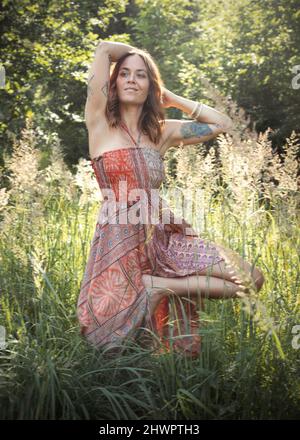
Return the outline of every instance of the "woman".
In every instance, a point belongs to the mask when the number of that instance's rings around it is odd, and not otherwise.
[[[204,296],[211,298],[234,298],[242,288],[232,281],[234,274],[230,273],[221,254],[221,246],[202,240],[184,219],[175,219],[173,212],[167,208],[162,209],[162,200],[159,195],[154,202],[150,195],[152,190],[158,190],[165,177],[163,157],[168,148],[178,145],[188,145],[206,141],[230,129],[232,122],[229,117],[210,107],[176,95],[164,87],[157,66],[148,52],[122,43],[102,41],[98,46],[89,74],[88,93],[85,110],[85,119],[89,137],[89,150],[92,166],[104,199],[96,226],[78,300],[77,311],[82,333],[95,347],[120,347],[127,337],[137,337],[139,328],[149,328],[158,335],[164,346],[168,347],[171,333],[179,336],[174,345],[175,349],[196,357],[200,351],[199,323],[197,312]],[[256,266],[251,274],[251,265],[240,257],[240,267],[251,275],[258,291],[262,286],[265,277]],[[165,120],[164,108],[174,106],[191,116],[195,120]],[[175,302],[175,327],[170,326],[170,294]],[[154,211],[158,217],[158,223],[146,216]],[[170,221],[162,222],[162,212],[169,215]],[[190,327],[187,332],[184,326],[187,316]],[[110,76],[112,62],[116,63]],[[209,272],[209,288],[206,281]]]

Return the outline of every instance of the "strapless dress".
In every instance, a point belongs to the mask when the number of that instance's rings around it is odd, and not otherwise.
[[[146,289],[142,282],[142,274],[149,274],[161,277],[184,277],[188,275],[196,275],[205,268],[224,260],[213,243],[198,236],[190,224],[183,219],[181,224],[176,223],[174,214],[159,194],[159,190],[166,177],[164,160],[158,151],[151,147],[127,147],[105,152],[100,156],[90,160],[103,197],[81,285],[77,306],[77,313],[81,334],[95,347],[120,347],[126,338],[139,338],[145,328],[155,333],[166,349],[170,349],[170,336],[188,335],[177,339],[176,347],[196,357],[200,352],[199,321],[198,313],[200,304],[187,291],[186,298],[165,296],[158,305],[151,323],[147,319],[147,300]],[[141,212],[149,215],[148,222],[141,221]],[[189,330],[184,326],[185,316],[190,324]],[[170,222],[163,221],[168,213]],[[154,214],[155,222],[150,215],[151,209]],[[108,209],[111,204],[116,209]],[[156,195],[152,199],[151,191]]]

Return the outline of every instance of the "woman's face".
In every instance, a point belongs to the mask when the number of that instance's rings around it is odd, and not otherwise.
[[[120,68],[117,79],[116,83],[118,96],[120,101],[125,104],[131,104],[129,103],[139,104],[143,104],[147,98],[149,89],[150,82],[145,64],[143,60],[139,55],[135,54],[127,57],[123,62]]]

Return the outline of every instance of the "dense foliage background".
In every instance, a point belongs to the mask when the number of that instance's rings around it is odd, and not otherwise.
[[[148,50],[154,56],[168,89],[191,99],[205,100],[209,105],[214,103],[206,99],[205,86],[200,80],[200,75],[204,75],[221,93],[231,98],[250,115],[259,132],[271,127],[274,131],[271,135],[273,145],[280,147],[293,130],[300,131],[300,79],[294,81],[298,89],[293,88],[292,81],[300,71],[300,15],[298,0],[161,0],[65,1],[3,0],[1,8],[1,27],[0,56],[6,72],[6,86],[0,90],[1,103],[0,124],[1,161],[5,151],[11,152],[12,140],[25,125],[25,117],[33,115],[35,124],[45,135],[45,141],[40,147],[47,151],[47,139],[50,133],[57,132],[62,143],[68,164],[76,163],[79,157],[87,156],[87,134],[83,118],[86,90],[87,71],[94,55],[94,51],[99,38],[125,42]],[[168,109],[168,117],[181,117],[181,113],[175,109]]]

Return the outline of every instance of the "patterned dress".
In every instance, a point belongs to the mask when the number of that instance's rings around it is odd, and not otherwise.
[[[181,336],[175,340],[174,348],[194,357],[200,353],[199,319],[198,312],[201,301],[197,305],[197,300],[188,293],[179,299],[176,295],[166,296],[159,303],[151,320],[149,320],[146,290],[142,281],[142,273],[162,277],[181,277],[198,274],[203,269],[224,260],[212,243],[200,238],[189,223],[182,218],[180,224],[159,194],[159,189],[165,178],[164,161],[158,150],[151,147],[138,147],[126,127],[122,126],[134,142],[134,146],[121,148],[106,152],[90,161],[103,197],[80,290],[77,306],[77,314],[81,333],[93,346],[100,347],[120,348],[127,337],[137,339],[147,328],[156,335],[166,349],[170,349],[170,336]],[[185,328],[188,320],[190,328]]]

